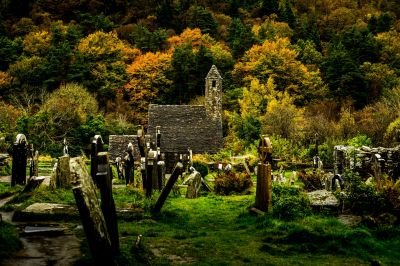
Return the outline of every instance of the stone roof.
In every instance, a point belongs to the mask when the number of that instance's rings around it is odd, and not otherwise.
[[[222,77],[219,72],[216,66],[214,65],[213,64],[207,75],[205,79],[222,79]]]
[[[206,114],[206,110],[204,106],[194,105],[158,105],[152,104],[149,106],[148,119],[148,127],[147,134],[155,135],[156,126],[161,126],[161,152],[166,153],[170,152],[179,153],[186,153],[189,147],[194,153],[216,153],[221,149],[223,144],[222,129],[222,122],[221,118],[212,118]]]

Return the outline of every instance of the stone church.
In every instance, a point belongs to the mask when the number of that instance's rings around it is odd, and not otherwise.
[[[161,152],[166,155],[166,160],[170,162],[176,154],[188,153],[188,149],[192,150],[193,154],[210,153],[216,153],[223,147],[222,122],[222,78],[215,65],[213,65],[205,78],[205,101],[204,105],[162,105],[150,104],[148,114],[148,123],[147,134],[151,135],[155,139],[156,126],[160,126],[161,134]],[[117,156],[123,157],[129,142],[137,146],[137,141],[135,135],[128,135],[122,136],[110,135],[109,144],[110,158],[113,162]],[[139,159],[139,153],[135,152],[135,160]],[[134,149],[138,151],[137,147]]]

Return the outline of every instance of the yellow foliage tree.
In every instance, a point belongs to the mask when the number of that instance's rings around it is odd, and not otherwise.
[[[318,69],[312,71],[307,68],[304,64],[297,60],[298,52],[291,48],[289,39],[285,38],[279,38],[275,41],[266,40],[262,45],[255,45],[244,55],[243,60],[234,65],[233,76],[237,84],[247,85],[253,78],[259,79],[261,83],[266,82],[269,77],[273,77],[276,85],[277,90],[287,92],[294,98],[296,103],[302,103],[310,101],[317,98],[320,98],[326,94],[327,89],[322,80]]]
[[[0,71],[0,92],[3,89],[5,89],[11,85],[12,81],[12,77],[6,72]]]
[[[386,63],[393,66],[398,67],[400,66],[400,33],[396,31],[392,30],[392,31],[380,33],[375,37],[378,42],[382,47],[381,56],[381,60]]]
[[[24,40],[23,41],[23,48],[24,52],[25,52],[32,55],[43,56],[47,52],[50,47],[51,35],[48,31],[44,30],[41,31],[31,32],[25,36]]]
[[[126,62],[133,61],[134,57],[140,54],[140,51],[137,49],[131,48],[118,38],[117,33],[111,32],[107,33],[100,31],[94,33],[89,35],[85,38],[81,40],[77,47],[79,52],[80,52],[87,57],[93,60],[102,60],[106,58],[114,57],[122,60]]]

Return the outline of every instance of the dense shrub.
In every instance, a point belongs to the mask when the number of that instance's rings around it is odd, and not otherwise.
[[[208,175],[209,171],[207,164],[201,161],[194,161],[193,163],[193,167],[200,173],[202,177],[204,177]]]
[[[311,209],[310,202],[307,196],[303,193],[297,188],[288,186],[274,185],[273,188],[273,211],[272,215],[277,218],[285,220],[292,220],[305,217],[311,214]]]
[[[384,211],[388,211],[390,209],[390,205],[386,195],[377,191],[374,185],[363,182],[358,173],[354,172],[346,172],[345,176],[347,196],[343,197],[345,207],[349,208],[353,213],[360,214],[378,214]]]
[[[243,193],[247,191],[253,184],[251,178],[248,174],[244,173],[226,172],[228,173],[218,173],[216,177],[215,178],[215,184],[214,189],[217,194],[226,195],[237,193]]]

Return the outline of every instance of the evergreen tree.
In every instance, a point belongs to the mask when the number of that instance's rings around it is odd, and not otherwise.
[[[246,51],[255,43],[255,37],[251,30],[250,26],[246,25],[245,26],[239,18],[234,18],[236,19],[233,19],[228,29],[228,43],[232,51],[233,57],[237,58],[241,57],[244,53]]]
[[[328,56],[325,62],[323,62],[322,66],[325,81],[328,85],[332,95],[340,100],[350,97],[355,101],[356,107],[361,107],[365,105],[368,94],[366,83],[363,75],[359,67],[352,59],[350,54],[341,43],[339,43],[331,48]]]
[[[292,29],[294,29],[296,25],[297,21],[296,22],[296,17],[292,9],[292,7],[289,1],[290,0],[285,0],[285,1],[281,7],[279,9],[279,17],[281,21],[287,22]]]
[[[279,2],[276,0],[263,0],[261,6],[261,11],[263,15],[267,15],[274,14],[272,13],[278,14],[279,10]]]
[[[357,64],[361,64],[366,61],[373,62],[378,62],[380,49],[378,44],[372,33],[368,29],[362,30],[357,29],[353,28],[343,33],[340,39],[341,45],[342,43],[348,52],[349,50],[349,54]]]
[[[215,36],[217,31],[217,24],[213,17],[211,12],[201,6],[192,6],[187,12],[187,26],[191,28],[200,28],[202,32],[202,33],[206,34],[207,33],[211,35]]]
[[[378,20],[376,16],[374,15],[372,15],[368,22],[368,30],[374,34],[378,33],[377,32],[377,28]]]
[[[157,6],[156,13],[157,20],[160,27],[167,28],[174,28],[175,26],[173,22],[174,22],[174,9],[172,5],[171,0],[163,0],[162,3]]]
[[[189,102],[191,97],[195,95],[195,85],[196,73],[194,73],[193,68],[195,64],[195,56],[192,50],[191,46],[186,44],[176,48],[173,54],[171,62],[172,67],[171,72],[171,76],[172,84],[170,93],[167,93],[167,102],[172,103],[178,103],[180,104]]]
[[[393,24],[395,20],[386,12],[384,12],[378,17],[377,22],[376,30],[379,34],[379,32],[384,32],[389,31]]]
[[[195,95],[200,96],[205,94],[204,88],[204,80],[209,71],[211,67],[215,62],[212,54],[210,50],[204,46],[202,45],[201,45],[195,57],[195,66],[194,73],[196,73]]]

